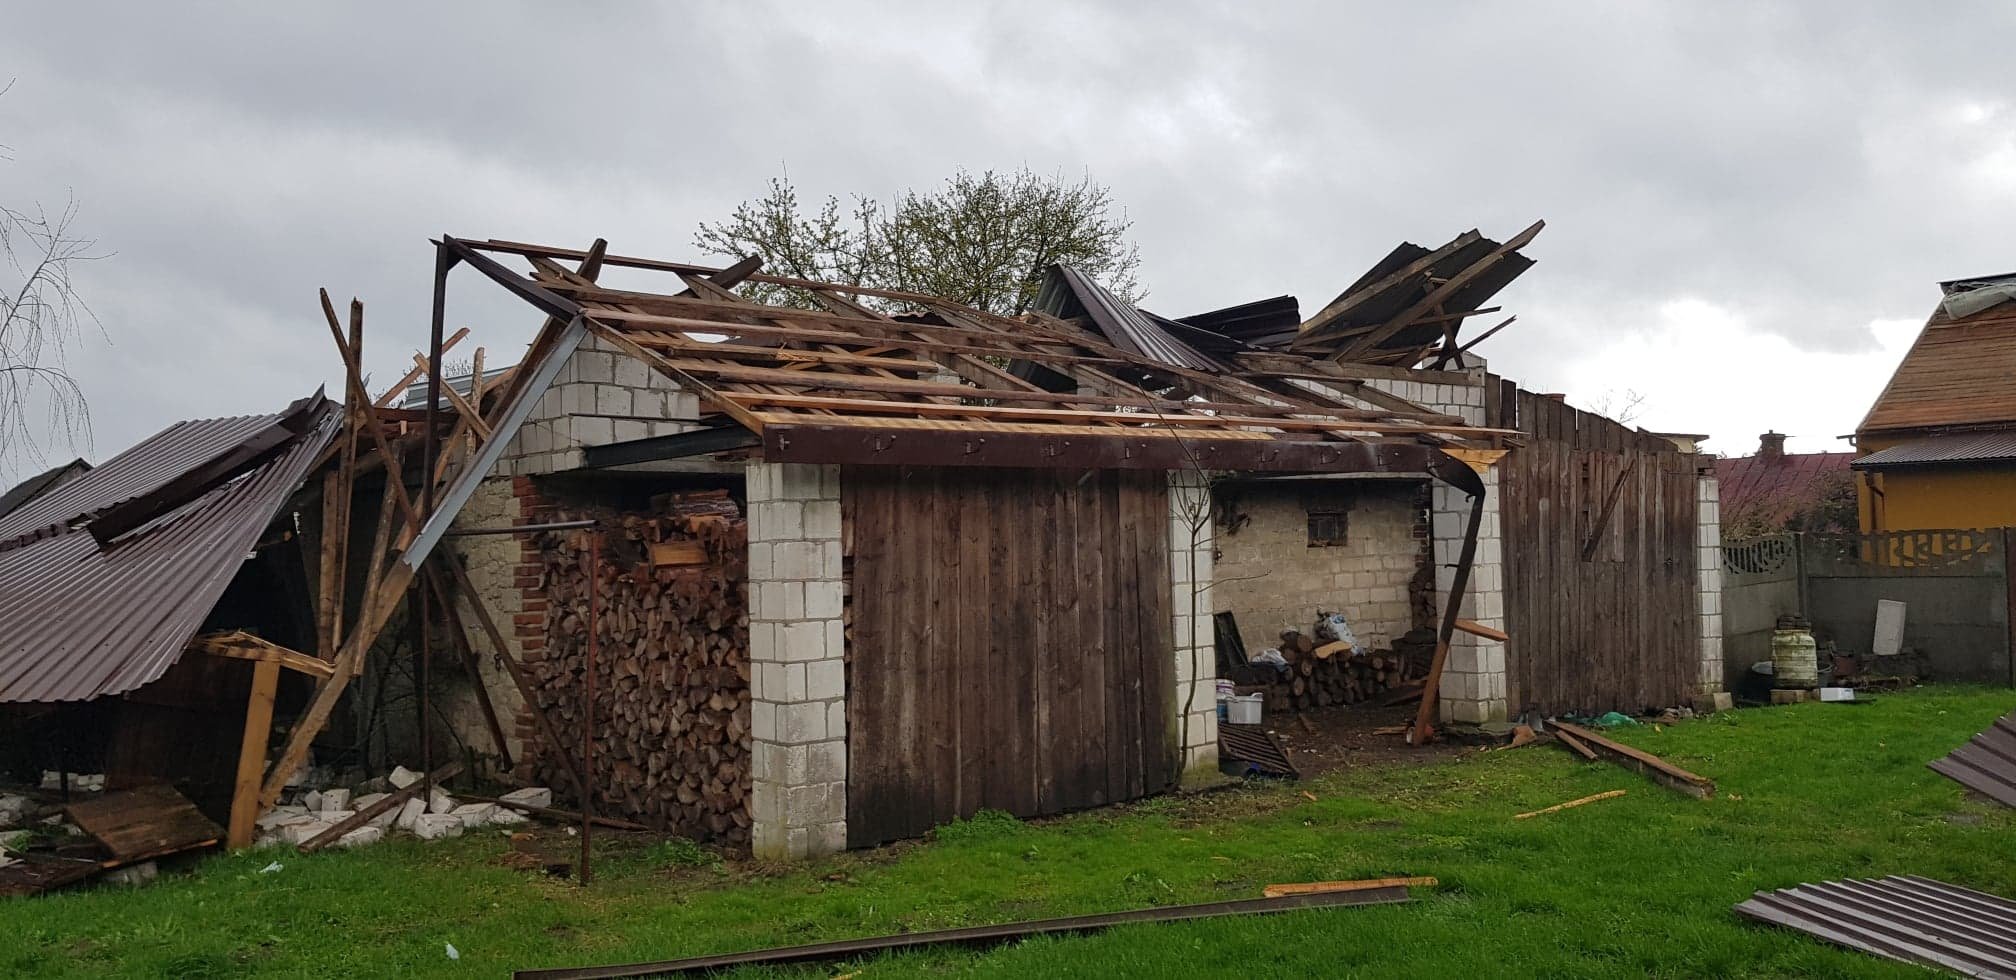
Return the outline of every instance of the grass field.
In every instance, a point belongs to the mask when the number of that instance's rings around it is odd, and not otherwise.
[[[1908,976],[1922,972],[1739,921],[1729,907],[1755,890],[1836,877],[1913,873],[2016,896],[2016,821],[2009,810],[1975,801],[1925,766],[2016,705],[2016,692],[1947,688],[1888,695],[1870,706],[1811,705],[1737,711],[1673,727],[1628,729],[1619,737],[1718,781],[1719,797],[1699,802],[1608,764],[1584,763],[1551,746],[1475,754],[1436,764],[1341,772],[1318,781],[1157,800],[1033,824],[987,816],[942,829],[934,841],[789,868],[724,866],[687,844],[610,841],[590,892],[499,863],[509,846],[495,833],[435,844],[395,841],[362,851],[308,856],[274,850],[211,858],[142,890],[101,888],[0,904],[0,976],[499,976],[514,968],[622,962],[1038,917],[1257,896],[1266,882],[1404,875],[1435,875],[1442,883],[1405,904],[1132,928],[983,949],[928,952],[745,976],[1011,976]],[[1618,787],[1629,795],[1523,822],[1511,814]]]

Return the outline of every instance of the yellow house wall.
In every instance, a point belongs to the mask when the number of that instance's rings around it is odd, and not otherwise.
[[[1867,531],[2016,526],[2016,465],[1989,466],[1969,464],[1938,468],[1892,470],[1860,474],[1862,528]],[[1872,494],[1872,484],[1882,495]]]

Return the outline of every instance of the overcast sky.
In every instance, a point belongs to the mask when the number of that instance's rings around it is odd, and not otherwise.
[[[1313,311],[1402,239],[1434,246],[1471,227],[1500,238],[1544,217],[1533,268],[1500,297],[1519,322],[1481,347],[1496,370],[1590,408],[1640,392],[1639,425],[1714,434],[1711,449],[1747,454],[1767,427],[1794,434],[1796,450],[1840,449],[1937,298],[1937,280],[2016,269],[2016,73],[2008,65],[2016,18],[2009,4],[1465,4],[777,4],[712,4],[275,4],[21,4],[0,34],[0,145],[0,204],[80,205],[77,228],[112,254],[78,276],[105,329],[74,348],[70,363],[92,402],[97,460],[180,418],[271,411],[339,375],[314,290],[366,301],[368,365],[382,381],[400,374],[425,335],[433,234],[509,238],[691,259],[694,224],[719,218],[785,167],[805,194],[890,194],[968,167],[1089,173],[1127,207],[1142,254],[1148,308],[1173,316],[1287,292]],[[450,309],[499,364],[523,350],[537,317],[507,304],[475,302],[480,285],[462,272]]]

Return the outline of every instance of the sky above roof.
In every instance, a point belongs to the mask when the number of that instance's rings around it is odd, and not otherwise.
[[[434,235],[510,238],[693,260],[692,232],[787,170],[804,195],[893,194],[968,169],[1030,168],[1103,181],[1133,219],[1149,308],[1171,317],[1287,292],[1312,312],[1403,239],[1434,247],[1472,226],[1500,238],[1544,217],[1533,269],[1497,298],[1520,321],[1479,348],[1499,371],[1586,408],[1620,408],[1638,393],[1637,425],[1713,435],[1708,449],[1747,454],[1767,428],[1792,434],[1791,451],[1839,450],[1939,296],[1936,282],[2016,267],[2016,111],[2005,64],[2016,8],[1986,3],[1920,10],[1872,3],[1473,4],[744,3],[547,5],[467,4],[23,5],[0,36],[0,145],[0,205],[79,205],[76,228],[110,254],[77,274],[102,327],[71,349],[68,364],[91,398],[95,438],[84,454],[99,460],[178,419],[274,411],[339,374],[314,290],[367,303],[367,367],[384,384],[402,373],[425,335]],[[450,291],[451,314],[499,364],[521,352],[539,318],[463,272]],[[0,476],[38,468],[10,457]]]

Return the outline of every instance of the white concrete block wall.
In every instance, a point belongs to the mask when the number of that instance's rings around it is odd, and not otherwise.
[[[1458,631],[1453,635],[1439,693],[1439,710],[1444,722],[1472,723],[1508,719],[1506,644]],[[1462,617],[1499,630],[1505,630],[1505,577],[1497,470],[1483,474],[1486,497],[1471,574],[1460,609]],[[1436,373],[1434,381],[1367,381],[1368,385],[1443,413],[1460,416],[1469,424],[1483,426],[1487,370],[1480,366],[1461,372]],[[1438,481],[1432,488],[1431,519],[1436,579],[1438,628],[1452,582],[1471,508],[1468,494]]]
[[[539,475],[581,467],[583,460],[582,448],[679,433],[696,427],[699,411],[698,398],[642,361],[591,335],[568,361],[506,449],[499,467],[499,475]]]
[[[1705,695],[1724,690],[1723,623],[1721,602],[1722,566],[1719,521],[1719,482],[1712,476],[1703,475],[1697,481],[1698,523],[1697,559],[1700,632],[1699,691]]]
[[[1176,688],[1174,725],[1182,748],[1182,779],[1186,786],[1214,781],[1218,776],[1215,633],[1213,622],[1214,536],[1208,481],[1201,475],[1187,470],[1170,473],[1169,504],[1169,531]]]
[[[847,715],[842,609],[842,568],[839,466],[754,462],[747,467],[752,724],[752,851],[760,858],[798,859],[846,849]]]

